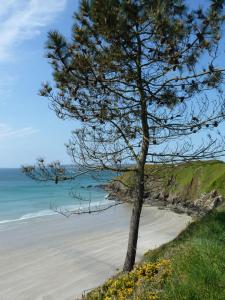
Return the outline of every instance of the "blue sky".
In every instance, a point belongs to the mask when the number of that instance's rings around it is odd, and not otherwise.
[[[61,121],[56,117],[54,112],[49,109],[48,105],[48,101],[37,95],[42,82],[51,79],[51,68],[44,56],[44,44],[46,40],[48,31],[57,29],[69,37],[72,24],[72,14],[78,8],[79,0],[0,0],[0,27],[1,31],[0,38],[0,167],[19,167],[23,164],[27,164],[34,163],[35,159],[39,157],[44,157],[47,161],[58,160],[68,164],[70,161],[66,153],[64,144],[69,140],[71,131],[78,125],[74,122],[70,121]],[[204,0],[192,1],[188,2],[195,6],[205,4]]]
[[[49,30],[58,29],[66,35],[69,35],[72,23],[72,14],[78,8],[79,1],[69,0],[0,0],[0,26],[1,30],[0,41],[0,167],[19,167],[23,164],[33,163],[37,157],[44,157],[48,160],[54,160],[58,159],[66,163],[70,161],[66,154],[64,144],[68,141],[71,131],[76,125],[70,121],[65,122],[58,119],[53,112],[48,107],[48,101],[37,95],[42,82],[51,78],[51,69],[47,61],[44,57],[44,44]]]

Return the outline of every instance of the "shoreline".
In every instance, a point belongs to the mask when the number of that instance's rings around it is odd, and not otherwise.
[[[129,223],[131,208],[130,204],[122,204],[101,214],[73,216],[69,218],[57,215],[47,216],[8,225],[6,230],[0,232],[0,268],[0,298],[6,300],[16,299],[21,300],[73,300],[77,297],[81,297],[82,291],[94,288],[102,284],[105,280],[121,270],[125,256],[128,236]],[[175,238],[186,226],[192,219],[185,215],[178,215],[173,212],[160,210],[152,207],[144,207],[141,219],[137,256],[137,262],[141,260],[144,253],[150,249],[153,249]]]
[[[104,195],[104,200],[102,200],[96,201],[86,205],[76,204],[72,204],[72,203],[67,205],[56,207],[50,207],[47,209],[38,210],[35,212],[26,213],[21,216],[17,218],[13,218],[4,219],[0,220],[0,230],[2,226],[6,224],[15,223],[28,220],[45,217],[49,217],[60,213],[54,209],[56,209],[68,212],[68,213],[74,211],[85,209],[89,207],[99,207],[109,204],[113,201],[110,200],[109,202],[108,198],[108,194]]]

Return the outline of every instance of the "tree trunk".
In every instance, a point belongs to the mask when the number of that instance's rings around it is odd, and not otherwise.
[[[142,43],[141,39],[139,35],[137,35],[137,41],[138,47],[136,64],[137,68],[137,85],[140,95],[141,120],[142,126],[143,136],[141,150],[139,160],[137,164],[137,188],[136,186],[137,193],[137,197],[134,203],[130,223],[130,228],[129,235],[127,252],[123,269],[123,271],[128,272],[132,270],[135,262],[137,246],[139,227],[140,219],[144,198],[145,185],[144,180],[144,174],[145,168],[146,158],[148,154],[149,142],[149,134],[148,117],[147,100],[145,96],[145,90],[143,86],[142,69]],[[138,25],[137,30],[138,32]]]
[[[138,174],[137,191],[137,197],[134,203],[130,222],[130,228],[129,235],[127,252],[125,261],[123,269],[123,271],[128,272],[132,270],[135,262],[136,253],[138,237],[140,218],[143,204],[144,194],[144,166],[142,166],[139,170],[137,176]]]

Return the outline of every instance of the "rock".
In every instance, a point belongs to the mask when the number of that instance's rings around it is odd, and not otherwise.
[[[168,197],[170,196],[168,192],[164,193],[164,199],[170,198]]]
[[[209,193],[204,193],[199,198],[194,201],[189,200],[181,198],[181,196],[177,194],[169,194],[168,192],[162,191],[158,192],[154,191],[153,193],[149,192],[149,191],[145,193],[145,198],[144,200],[148,205],[160,207],[166,207],[170,209],[182,213],[180,212],[186,213],[190,215],[203,215],[215,208],[223,202],[224,198],[218,194],[218,193],[215,189]],[[109,185],[110,193],[110,198],[114,199],[118,199],[125,202],[133,202],[136,197],[136,193],[132,190],[125,187],[122,183],[118,182],[114,182]]]
[[[206,210],[209,211],[219,206],[223,201],[223,197],[221,196],[215,196],[214,198],[210,198],[206,201],[205,206],[204,204]]]
[[[165,199],[164,195],[163,192],[159,193],[158,197],[155,199],[158,199],[160,201],[166,201],[166,197]]]
[[[149,198],[150,194],[149,192],[145,192],[144,197],[145,198]]]
[[[99,184],[94,186],[96,187],[94,188],[105,189],[103,190],[108,190],[109,188],[107,184]]]
[[[221,196],[220,196],[216,190],[214,190],[209,193],[205,193],[198,199],[194,201],[194,205],[199,208],[201,209],[201,208],[207,211],[209,211],[217,207],[224,201],[224,198]]]

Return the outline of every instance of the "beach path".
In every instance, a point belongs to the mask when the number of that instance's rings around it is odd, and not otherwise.
[[[83,291],[100,285],[109,277],[121,270],[126,253],[131,207],[127,205],[121,205],[100,214],[75,216],[68,218],[58,215],[27,220],[0,225],[0,300],[74,300],[80,297]],[[191,221],[190,217],[165,210],[160,210],[154,207],[145,207],[142,214],[137,255],[137,262],[147,250],[152,249],[175,238],[180,231]]]

